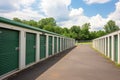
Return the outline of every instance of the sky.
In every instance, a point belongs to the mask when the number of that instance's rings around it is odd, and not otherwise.
[[[120,0],[0,0],[0,16],[3,17],[7,18],[12,19],[15,17],[17,17],[21,19],[30,20],[35,20],[37,21],[43,18],[49,17],[53,17],[56,21],[58,26],[65,27],[69,28],[74,25],[82,26],[85,23],[90,23],[91,25],[90,31],[94,31],[103,29],[104,25],[110,20],[114,20],[119,27],[120,25]]]

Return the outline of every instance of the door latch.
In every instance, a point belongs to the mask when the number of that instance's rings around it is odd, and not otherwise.
[[[19,49],[19,47],[16,47],[15,50],[18,51]]]

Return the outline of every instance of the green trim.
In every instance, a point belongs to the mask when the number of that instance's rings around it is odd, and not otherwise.
[[[59,34],[55,33],[45,30],[41,29],[31,26],[18,22],[8,19],[1,17],[0,18],[0,22],[1,22],[13,25],[25,28],[37,31],[44,32],[46,33],[55,35],[65,37]]]

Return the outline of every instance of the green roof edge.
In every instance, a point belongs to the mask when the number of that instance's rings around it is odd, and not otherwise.
[[[19,26],[25,28],[34,30],[47,33],[50,34],[56,35],[60,36],[65,37],[65,36],[52,32],[45,30],[35,27],[25,24],[11,20],[6,18],[0,17],[0,22],[7,23],[12,25]]]

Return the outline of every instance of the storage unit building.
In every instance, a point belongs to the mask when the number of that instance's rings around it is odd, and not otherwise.
[[[0,18],[0,79],[24,69],[39,62],[48,58],[49,57],[51,57],[57,53],[61,52],[65,50],[65,47],[66,42],[63,40],[68,39],[71,41],[70,45],[66,45],[66,47],[72,48],[73,46],[74,48],[75,40],[71,38],[68,38],[64,36],[51,32],[34,27],[21,23],[17,22],[1,17]]]
[[[93,47],[95,48],[109,58],[113,61],[118,64],[120,64],[120,30],[115,32],[114,32],[104,36],[98,38],[93,40]]]

